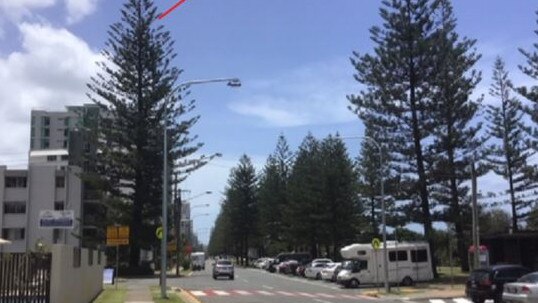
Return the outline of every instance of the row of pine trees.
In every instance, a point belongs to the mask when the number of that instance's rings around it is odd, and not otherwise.
[[[456,32],[457,22],[450,0],[387,0],[382,2],[380,12],[383,24],[369,29],[374,51],[366,53],[353,52],[351,61],[359,87],[358,93],[348,96],[350,110],[357,114],[365,128],[365,135],[381,144],[385,161],[380,168],[378,150],[366,140],[363,144],[360,158],[355,163],[349,156],[340,137],[330,136],[320,141],[308,134],[296,153],[291,153],[282,136],[262,172],[259,176],[246,155],[242,157],[238,166],[231,172],[225,199],[210,240],[210,253],[232,253],[245,258],[249,247],[255,247],[267,254],[293,249],[307,250],[316,256],[321,250],[334,256],[340,246],[360,239],[361,232],[368,230],[374,234],[379,232],[379,204],[380,171],[385,178],[389,213],[388,224],[393,227],[414,223],[420,223],[433,252],[437,252],[433,222],[444,222],[455,233],[457,254],[464,270],[468,270],[467,253],[470,216],[470,167],[475,166],[478,177],[492,172],[506,180],[508,190],[495,198],[492,204],[480,205],[483,210],[489,207],[508,207],[510,217],[510,228],[514,233],[536,225],[537,169],[532,160],[538,146],[538,87],[521,87],[511,82],[505,63],[500,57],[495,61],[489,94],[484,96],[477,95],[476,89],[482,80],[481,72],[475,68],[481,56],[476,48],[476,40],[461,36]],[[519,70],[532,79],[538,80],[538,43],[532,51],[519,50],[526,62]]]

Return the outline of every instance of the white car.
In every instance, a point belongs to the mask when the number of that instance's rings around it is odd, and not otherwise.
[[[332,263],[334,262],[330,259],[326,258],[318,258],[311,261],[312,264],[317,263]]]
[[[305,272],[305,277],[314,279],[319,280],[321,279],[321,270],[325,268],[325,266],[326,268],[328,263],[316,263],[312,262],[306,267]]]
[[[502,296],[503,302],[510,303],[529,303],[538,302],[538,272],[534,272],[523,276],[516,281],[518,282],[509,283],[505,283],[504,288],[503,294]]]
[[[333,282],[336,281],[335,271],[340,265],[341,267],[341,263],[328,263],[326,267],[321,270],[321,276],[322,280],[325,280]]]

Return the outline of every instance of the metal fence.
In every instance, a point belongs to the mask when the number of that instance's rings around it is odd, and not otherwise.
[[[0,303],[50,303],[51,258],[51,253],[0,253]]]

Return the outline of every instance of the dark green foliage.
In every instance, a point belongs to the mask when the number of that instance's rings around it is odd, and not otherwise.
[[[498,105],[488,105],[486,118],[489,123],[488,133],[492,138],[492,153],[487,159],[491,164],[493,171],[507,180],[509,187],[507,193],[510,197],[503,202],[511,206],[512,224],[512,228],[514,232],[518,231],[520,220],[524,220],[527,217],[532,200],[517,196],[534,187],[527,173],[529,170],[528,159],[532,154],[526,142],[525,126],[522,119],[524,115],[520,101],[510,95],[512,88],[512,84],[509,78],[503,61],[499,58],[496,59],[493,72],[493,81],[490,91],[490,95],[496,99]]]
[[[275,151],[269,158],[260,177],[258,193],[259,197],[259,227],[264,255],[274,255],[287,249],[284,218],[283,213],[287,204],[287,185],[292,163],[293,155],[291,152],[284,136],[280,134]]]
[[[518,92],[530,101],[531,101],[532,105],[524,108],[534,123],[533,127],[528,129],[528,131],[534,139],[533,148],[538,149],[538,131],[535,124],[538,124],[538,85],[534,85],[529,87],[522,87],[518,88]],[[520,53],[525,57],[526,61],[526,65],[520,65],[519,67],[522,72],[534,80],[538,80],[538,44],[534,43],[532,51],[527,51],[523,49],[519,49]],[[538,30],[534,32],[538,37]],[[536,13],[538,17],[538,10]],[[538,25],[538,18],[536,22]]]
[[[193,102],[184,102],[181,98],[180,88],[176,87],[181,70],[170,65],[175,56],[170,33],[157,24],[157,9],[151,0],[127,0],[121,11],[121,21],[113,24],[108,31],[109,36],[103,51],[104,62],[99,63],[100,72],[92,78],[88,86],[92,93],[88,96],[101,108],[101,118],[99,125],[99,154],[96,173],[103,178],[100,183],[101,189],[112,202],[109,206],[115,215],[112,221],[131,225],[130,246],[130,266],[137,266],[140,248],[149,248],[156,240],[150,231],[154,229],[161,215],[163,156],[163,121],[167,122],[170,159],[169,164],[175,163],[192,154],[201,147],[202,143],[192,143],[197,137],[189,135],[189,130],[200,117],[185,118],[184,115],[194,109]],[[182,172],[189,172],[203,165],[205,161],[191,161],[189,165],[182,168]]]
[[[408,215],[410,219],[423,224],[426,237],[429,241],[433,252],[435,251],[432,239],[432,204],[429,197],[427,168],[424,141],[430,135],[435,122],[431,114],[433,110],[431,82],[436,76],[436,66],[437,52],[435,48],[437,27],[434,18],[439,6],[439,1],[417,0],[388,0],[383,2],[380,13],[384,25],[371,27],[370,33],[374,46],[373,54],[361,55],[355,52],[351,60],[356,70],[355,79],[365,87],[359,94],[348,97],[353,109],[364,122],[368,121],[388,134],[387,147],[391,152],[391,160],[401,168],[401,172],[408,178],[416,178],[415,182],[408,183],[407,193],[409,197],[415,195],[419,197],[408,208]]]
[[[511,226],[511,218],[508,213],[501,209],[492,209],[487,211],[483,210],[479,213],[479,217],[480,231],[481,235],[487,235],[504,234],[508,233]]]
[[[456,31],[456,22],[450,1],[444,0],[440,2],[440,21],[441,25],[435,37],[435,48],[437,56],[435,63],[436,76],[431,83],[436,87],[434,95],[433,115],[437,124],[432,129],[433,143],[430,147],[429,160],[432,198],[437,204],[444,206],[437,215],[438,220],[454,224],[455,234],[458,239],[464,239],[464,222],[471,218],[462,215],[463,208],[468,207],[469,199],[465,199],[469,191],[469,187],[466,183],[470,179],[469,170],[469,165],[473,156],[481,160],[485,155],[484,143],[485,139],[480,136],[482,124],[474,121],[479,111],[481,100],[472,100],[470,97],[480,80],[480,73],[473,69],[480,56],[476,54],[474,48],[476,41],[465,38],[460,38]],[[464,241],[458,241],[457,248],[463,271],[468,271],[467,250]]]

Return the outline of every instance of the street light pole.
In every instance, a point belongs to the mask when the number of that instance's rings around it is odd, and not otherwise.
[[[380,189],[381,193],[382,223],[383,251],[383,263],[384,271],[383,269],[384,281],[384,287],[386,294],[390,291],[389,287],[388,278],[388,262],[387,243],[386,220],[386,207],[384,190],[383,163],[383,157],[382,148],[380,144],[376,140],[371,137],[365,136],[356,136],[352,137],[344,137],[344,139],[364,139],[368,141],[374,145],[378,149],[379,157],[379,169]]]
[[[163,236],[161,240],[161,298],[166,299],[167,297],[166,288],[167,260],[167,248],[168,220],[167,209],[168,211],[168,183],[169,185],[168,176],[168,138],[167,134],[168,120],[168,112],[167,101],[165,98],[164,111],[165,109],[163,127],[164,128],[163,135],[163,163],[162,206],[162,212]],[[181,83],[177,86],[178,90],[191,85],[221,82],[227,82],[227,85],[231,87],[240,87],[242,82],[237,78],[215,78],[217,79],[192,80]]]

